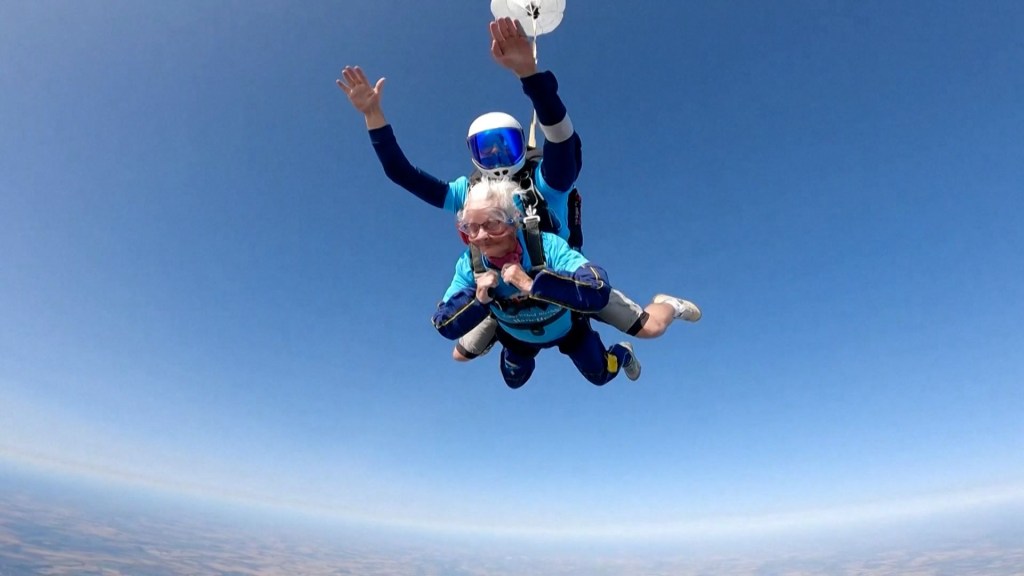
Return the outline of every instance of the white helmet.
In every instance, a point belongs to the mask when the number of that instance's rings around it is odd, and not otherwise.
[[[478,117],[470,126],[467,137],[467,144],[470,150],[473,163],[486,175],[495,178],[508,177],[520,170],[525,164],[526,145],[522,127],[518,121],[510,115],[500,112],[491,112]]]

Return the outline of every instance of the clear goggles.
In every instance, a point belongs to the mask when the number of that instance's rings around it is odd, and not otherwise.
[[[482,131],[467,138],[467,142],[474,160],[481,168],[492,169],[513,166],[521,161],[525,156],[525,150],[523,134],[520,129],[510,128],[496,128]]]
[[[459,222],[456,227],[470,238],[474,238],[479,234],[481,230],[485,232],[489,235],[502,235],[507,229],[507,227],[515,225],[515,220],[511,219],[501,219],[493,218],[481,223],[475,223]]]

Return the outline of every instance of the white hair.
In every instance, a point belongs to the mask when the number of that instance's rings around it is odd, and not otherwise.
[[[461,223],[465,210],[470,209],[491,209],[504,220],[511,220],[518,223],[523,215],[514,202],[514,197],[524,192],[516,183],[507,178],[497,179],[483,178],[471,187],[467,193],[463,208],[456,216]]]

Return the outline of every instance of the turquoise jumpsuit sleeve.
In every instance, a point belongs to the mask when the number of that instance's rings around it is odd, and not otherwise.
[[[449,182],[446,194],[443,203],[443,209],[456,215],[464,206],[469,187],[469,178],[462,176],[453,181]]]

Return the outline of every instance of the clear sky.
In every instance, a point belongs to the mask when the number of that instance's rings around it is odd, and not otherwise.
[[[553,70],[582,142],[586,253],[638,302],[664,291],[694,300],[705,312],[699,324],[677,323],[660,340],[635,342],[644,376],[593,387],[555,350],[542,355],[531,383],[515,392],[502,385],[495,354],[461,366],[428,321],[461,251],[451,215],[425,205],[384,178],[361,119],[334,84],[342,66],[360,64],[372,79],[385,75],[384,110],[412,162],[449,180],[470,171],[465,129],[479,113],[504,109],[527,123],[531,109],[516,79],[489,59],[488,1],[448,3],[360,0],[329,2],[79,2],[44,0],[0,4],[0,459],[148,484],[209,497],[278,504],[361,521],[485,532],[668,535],[862,519],[1024,497],[1024,5],[1018,2],[608,2],[568,0],[563,22],[539,41],[540,68]],[[607,344],[624,337],[602,326]]]

